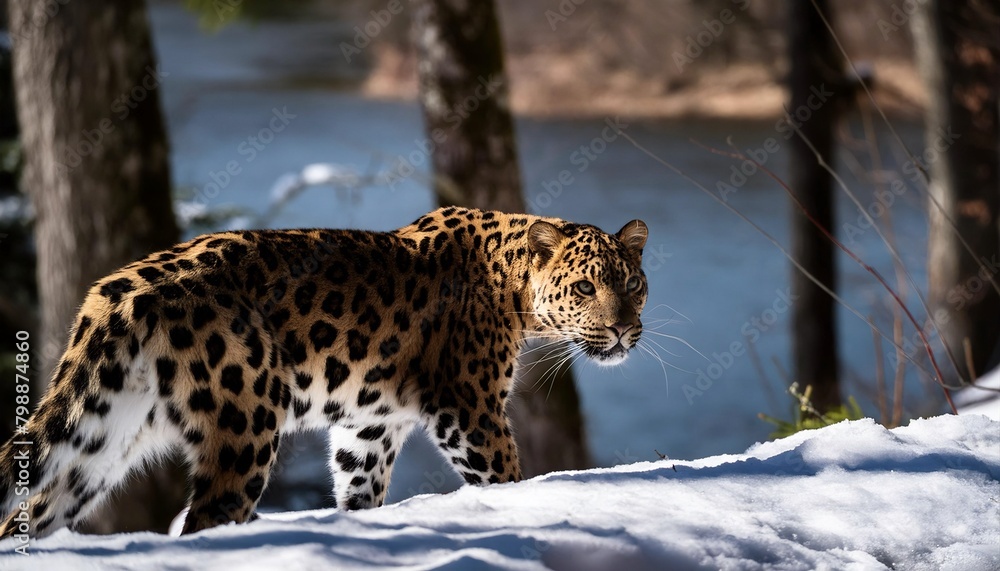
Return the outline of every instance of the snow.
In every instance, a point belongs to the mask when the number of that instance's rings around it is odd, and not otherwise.
[[[977,379],[974,386],[962,390],[955,395],[954,401],[959,412],[963,414],[982,414],[994,420],[1000,421],[1000,368],[997,368]]]
[[[287,569],[547,569],[587,570],[702,569],[934,569],[971,571],[1000,569],[1000,423],[976,414],[917,419],[905,427],[888,430],[869,420],[848,422],[756,445],[743,454],[716,456],[694,461],[655,461],[587,471],[554,473],[516,484],[464,488],[447,495],[424,495],[378,509],[347,513],[331,510],[270,514],[251,524],[226,526],[179,538],[146,533],[88,537],[64,530],[30,545],[31,557],[13,554],[14,540],[0,542],[0,569],[159,569],[224,568],[228,570]]]
[[[300,172],[286,173],[280,176],[272,186],[270,193],[272,206],[290,199],[295,194],[302,191],[306,186],[327,185],[339,185],[349,188],[357,187],[361,181],[360,175],[351,168],[329,163],[312,163],[304,166]]]

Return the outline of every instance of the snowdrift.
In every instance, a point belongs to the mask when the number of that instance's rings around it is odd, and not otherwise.
[[[215,569],[237,570],[306,569],[563,569],[567,570],[742,569],[893,569],[1000,570],[1000,423],[976,414],[916,420],[902,428],[887,430],[869,420],[848,422],[751,447],[745,454],[716,456],[695,461],[664,461],[577,472],[556,473],[521,483],[464,489],[448,495],[421,496],[380,509],[348,513],[334,510],[270,514],[249,525],[232,525],[181,538],[144,533],[89,537],[64,530],[29,545],[30,557],[13,553],[14,540],[0,542],[0,569]]]

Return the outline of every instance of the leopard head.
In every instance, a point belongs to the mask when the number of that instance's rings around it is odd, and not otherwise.
[[[621,363],[638,342],[642,331],[641,313],[647,299],[648,288],[645,275],[641,268],[642,254],[648,235],[648,227],[640,220],[632,220],[615,234],[608,234],[593,226],[570,224],[559,225],[544,221],[536,221],[528,230],[528,241],[531,257],[530,283],[533,290],[533,312],[539,323],[540,332],[543,336],[569,340],[599,364],[611,366]]]

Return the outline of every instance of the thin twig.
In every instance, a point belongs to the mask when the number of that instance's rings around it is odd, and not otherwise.
[[[970,377],[970,384],[974,383],[977,377],[977,374],[975,368],[971,345],[971,341],[969,337],[965,337],[963,340],[963,344],[966,361]]]
[[[904,331],[901,311],[894,315],[893,328],[893,337],[899,344],[896,348],[896,359],[897,363],[896,374],[894,381],[893,408],[891,427],[899,426],[902,420],[904,402],[905,368],[906,364],[903,359],[906,355],[904,350],[901,345]]]
[[[858,106],[862,111],[862,117],[866,140],[869,146],[869,152],[872,162],[872,168],[874,172],[881,172],[883,167],[881,156],[878,146],[878,139],[872,120],[870,107],[859,101]],[[883,418],[892,427],[898,426],[901,420],[902,409],[903,384],[905,380],[905,364],[900,357],[900,350],[896,349],[896,372],[894,380],[894,393],[893,414],[891,420],[882,412]],[[896,284],[901,297],[905,301],[906,294],[905,271],[902,261],[894,258],[893,261],[896,272]],[[894,339],[898,342],[902,342],[903,325],[902,320],[902,313],[898,305],[892,304]],[[887,238],[892,240],[895,247],[895,234],[891,208],[885,207],[885,219]],[[884,182],[881,177],[876,177],[873,182],[876,187],[876,192],[880,189],[884,189]],[[881,386],[878,396],[882,401],[880,408],[884,405],[885,393],[885,387]],[[881,345],[877,351],[881,355]]]
[[[772,356],[772,362],[776,370],[779,377],[782,381],[784,386],[788,387],[792,386],[794,382],[791,377],[791,376],[785,369],[780,360],[777,356]]]
[[[755,343],[749,342],[749,338],[747,338],[747,352],[750,358],[751,362],[757,373],[763,387],[765,396],[772,410],[776,412],[780,409],[780,405],[771,382],[763,366],[755,347]]]
[[[888,415],[885,380],[885,374],[883,362],[883,355],[881,341],[880,337],[873,333],[873,343],[875,355],[875,363],[876,369],[875,374],[877,407],[879,411],[879,417],[884,425],[888,420]]]

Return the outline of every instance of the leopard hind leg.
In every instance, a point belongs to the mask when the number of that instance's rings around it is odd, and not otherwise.
[[[167,451],[173,437],[169,424],[157,411],[157,394],[152,390],[132,382],[132,387],[117,392],[92,394],[79,398],[68,406],[61,406],[58,397],[45,402],[30,422],[28,434],[36,437],[32,446],[26,446],[30,465],[32,449],[37,448],[41,453],[38,459],[42,465],[35,473],[44,472],[45,476],[36,482],[26,482],[27,494],[16,498],[10,514],[0,527],[0,538],[22,533],[34,538],[41,538],[62,527],[72,527],[92,513],[126,478],[131,471]],[[61,422],[66,426],[65,434],[59,434],[50,428]]]

